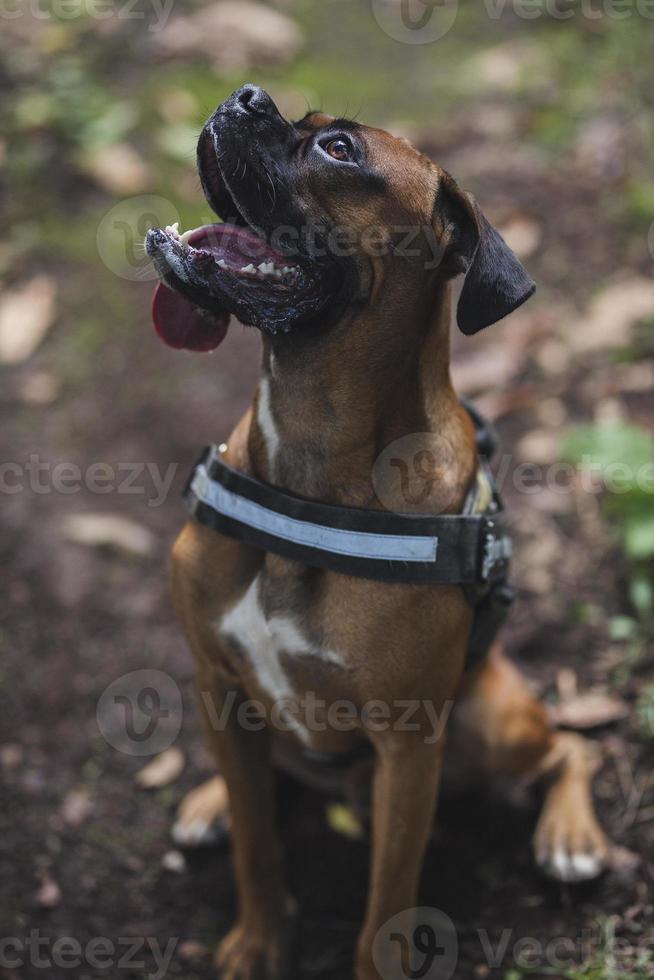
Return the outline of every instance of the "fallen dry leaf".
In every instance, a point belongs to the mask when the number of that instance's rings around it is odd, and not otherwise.
[[[637,150],[638,142],[637,128],[625,120],[617,118],[609,112],[587,119],[581,124],[574,152],[575,161],[581,172],[588,175],[589,180],[616,181],[628,170],[630,151]]]
[[[654,314],[654,281],[645,277],[633,276],[609,286],[597,294],[590,304],[584,316],[564,328],[563,335],[568,337],[571,345],[577,353],[589,352],[602,348],[622,347],[629,343],[631,331],[637,322]]]
[[[184,755],[180,749],[173,746],[161,753],[136,774],[135,781],[140,788],[157,788],[167,785],[176,779],[184,769]]]
[[[302,32],[294,20],[280,11],[246,0],[224,0],[224,2],[211,4],[188,16],[179,16],[171,20],[152,42],[163,56],[178,58],[206,57],[217,71],[243,69],[253,65],[275,64],[287,61],[296,55],[303,42]]]
[[[36,901],[41,907],[48,908],[58,905],[62,897],[60,887],[54,879],[47,875],[43,879],[40,887],[36,895]]]
[[[60,389],[60,381],[53,373],[44,371],[33,371],[25,376],[19,388],[19,396],[24,403],[35,405],[44,405],[51,404],[58,396]]]
[[[639,854],[621,846],[614,845],[609,856],[609,868],[613,871],[618,873],[627,874],[633,873],[641,865],[642,860]]]
[[[574,669],[567,667],[563,667],[558,671],[556,681],[560,701],[567,701],[576,697],[578,693],[578,678]]]
[[[61,810],[62,817],[67,824],[76,827],[81,825],[91,813],[93,806],[89,793],[84,787],[79,787],[70,791],[64,799]]]
[[[473,394],[488,388],[500,389],[508,384],[522,369],[525,359],[525,353],[515,346],[510,347],[502,344],[486,345],[483,350],[473,353],[466,351],[465,359],[455,359],[452,365],[452,374],[455,386],[460,391],[466,394]]]
[[[568,415],[567,407],[563,401],[555,396],[550,398],[546,398],[539,402],[535,410],[538,418],[547,428],[560,427],[567,421]]]
[[[582,730],[590,729],[617,722],[628,715],[629,709],[626,703],[616,696],[608,694],[600,690],[596,690],[576,695],[555,705],[550,708],[550,713],[555,724]]]
[[[533,386],[527,385],[509,387],[507,391],[487,391],[480,395],[475,397],[475,406],[482,415],[492,422],[502,417],[521,410],[532,409],[537,402],[538,392]]]
[[[117,143],[97,148],[85,159],[84,164],[86,170],[102,188],[114,194],[134,194],[144,190],[150,186],[152,178],[149,167],[137,151],[127,143]]]
[[[574,501],[571,493],[558,491],[551,487],[539,487],[535,493],[529,497],[529,506],[538,510],[548,515],[561,515],[570,512],[574,506]]]
[[[533,255],[539,248],[542,238],[542,224],[532,216],[525,214],[516,214],[501,226],[499,230],[506,242],[519,258],[526,259]]]
[[[533,71],[536,64],[544,77],[545,67],[535,44],[528,39],[517,39],[504,42],[486,49],[482,53],[474,55],[470,60],[470,68],[484,85],[503,91],[511,92],[517,88],[525,71]]]
[[[516,449],[521,458],[525,461],[544,464],[550,463],[560,459],[560,438],[556,431],[541,428],[528,431],[516,444]]]
[[[194,940],[188,940],[181,943],[177,949],[177,954],[181,960],[191,960],[200,959],[206,957],[210,952],[206,946],[199,942]]]
[[[192,118],[196,110],[196,103],[190,92],[181,88],[171,88],[163,91],[156,98],[157,109],[162,117],[169,123],[185,122]]]
[[[544,342],[535,353],[535,360],[545,373],[551,375],[559,375],[565,372],[570,366],[571,356],[569,349],[562,342],[551,339]]]
[[[9,769],[17,767],[23,761],[23,748],[17,743],[6,743],[0,747],[0,764],[5,768]]]
[[[162,859],[162,865],[166,870],[177,873],[182,873],[187,869],[186,860],[183,854],[180,851],[172,850],[165,853]]]
[[[153,550],[155,539],[148,529],[132,521],[118,515],[102,513],[74,514],[64,519],[61,529],[62,536],[72,542],[92,547],[110,546],[138,555],[147,555]]]
[[[54,322],[57,314],[56,296],[57,288],[55,280],[48,275],[37,275],[22,285],[7,291],[0,298],[0,363],[16,364],[27,360],[37,348]]]
[[[356,840],[361,839],[364,835],[364,829],[356,813],[352,808],[341,803],[329,803],[326,808],[326,814],[327,822],[331,829],[337,833],[348,838]]]

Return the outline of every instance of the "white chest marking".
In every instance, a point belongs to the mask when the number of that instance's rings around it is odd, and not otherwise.
[[[322,650],[313,646],[290,617],[277,615],[267,618],[264,613],[259,600],[259,576],[250,585],[245,593],[217,624],[218,634],[235,639],[245,651],[253,665],[259,682],[274,702],[279,702],[288,699],[292,702],[300,702],[302,694],[295,694],[279,658],[282,653],[290,655],[315,656],[330,663],[341,664],[341,658],[331,650]],[[296,733],[304,742],[310,743],[309,734],[298,720]]]
[[[265,440],[270,470],[274,475],[274,465],[280,442],[278,430],[272,414],[270,391],[270,379],[264,376],[260,379],[257,414],[257,420]]]

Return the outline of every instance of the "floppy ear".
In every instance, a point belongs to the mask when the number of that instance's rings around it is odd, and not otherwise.
[[[457,324],[464,334],[471,335],[505,317],[527,300],[535,291],[535,284],[514,253],[484,215],[472,195],[463,192],[449,174],[443,173],[434,209],[443,226],[446,244],[443,264],[450,275],[466,273],[457,308]]]

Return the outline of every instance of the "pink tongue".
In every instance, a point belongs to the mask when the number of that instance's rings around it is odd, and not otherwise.
[[[153,299],[152,314],[155,330],[164,342],[174,348],[205,352],[213,350],[222,342],[226,335],[230,318],[228,313],[216,315],[199,311],[189,300],[160,283],[156,287]]]

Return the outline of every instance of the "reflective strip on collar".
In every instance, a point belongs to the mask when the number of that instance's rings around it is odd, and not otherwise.
[[[400,514],[379,509],[353,508],[307,499],[273,486],[226,465],[217,446],[207,447],[196,465],[184,494],[193,519],[248,546],[312,567],[383,582],[479,585],[507,577],[509,545],[502,517],[501,504],[488,470],[488,491],[483,514],[476,511],[481,497],[476,483],[461,515]]]
[[[189,487],[199,500],[225,516],[271,535],[300,545],[355,558],[409,562],[436,562],[439,537],[381,534],[340,529],[296,519],[276,512],[262,505],[230,491],[217,481],[211,480],[204,464],[200,464],[196,469]]]

